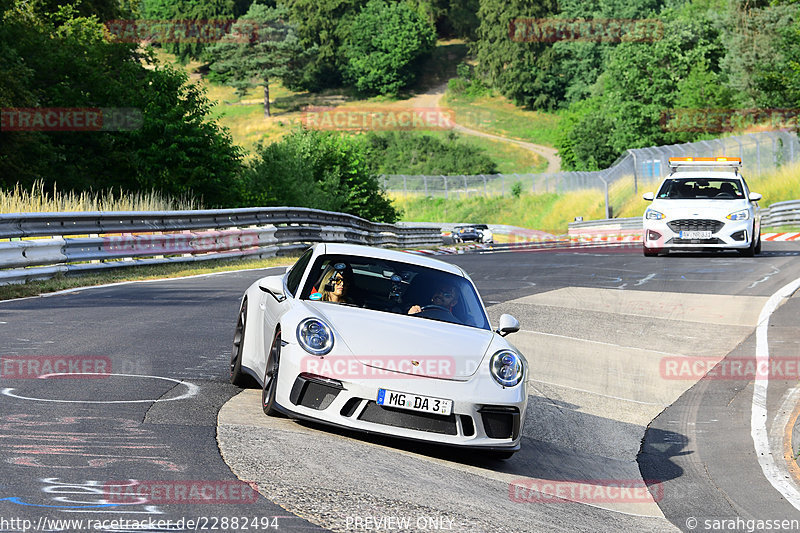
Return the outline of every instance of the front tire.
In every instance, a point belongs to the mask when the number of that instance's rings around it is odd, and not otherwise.
[[[246,375],[242,372],[242,359],[246,327],[247,311],[247,300],[245,299],[240,310],[234,335],[230,364],[230,383],[243,388],[249,385],[250,381]]]
[[[276,408],[276,394],[279,372],[281,341],[281,333],[279,329],[276,333],[269,351],[263,383],[262,394],[262,407],[265,414],[269,416],[274,416],[279,414]]]

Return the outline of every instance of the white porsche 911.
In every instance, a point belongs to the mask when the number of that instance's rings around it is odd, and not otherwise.
[[[481,448],[500,458],[509,457],[520,448],[520,438],[527,402],[527,361],[503,336],[519,330],[519,322],[510,315],[502,315],[494,332],[472,280],[461,268],[429,257],[357,245],[322,243],[309,248],[284,275],[264,277],[249,286],[242,300],[231,355],[231,382],[244,387],[251,375],[261,385],[263,410],[268,416],[277,413],[351,429],[449,445]]]
[[[741,159],[728,157],[705,158],[682,157],[668,159],[672,172],[662,183],[657,193],[648,192],[643,195],[644,199],[652,202],[643,215],[643,252],[645,256],[654,256],[669,250],[709,250],[734,249],[743,255],[752,257],[761,251],[760,226],[760,214],[757,202],[762,198],[761,194],[750,192],[748,185],[740,173]]]

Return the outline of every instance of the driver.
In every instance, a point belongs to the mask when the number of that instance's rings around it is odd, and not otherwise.
[[[428,305],[432,305],[444,308],[452,314],[454,308],[458,302],[458,297],[456,287],[448,284],[442,284],[434,293]],[[423,308],[428,306],[413,305],[408,312],[409,315],[416,314],[422,312]]]

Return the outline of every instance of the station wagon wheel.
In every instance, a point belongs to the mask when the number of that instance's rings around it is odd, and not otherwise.
[[[240,387],[245,387],[249,382],[246,375],[242,371],[241,367],[242,363],[242,356],[246,326],[247,310],[247,300],[245,299],[240,310],[234,335],[233,344],[231,352],[230,369],[230,383]]]
[[[274,338],[268,354],[263,388],[262,389],[262,407],[265,414],[271,416],[279,414],[275,408],[276,402],[276,393],[280,360],[281,338],[281,333],[278,329]]]

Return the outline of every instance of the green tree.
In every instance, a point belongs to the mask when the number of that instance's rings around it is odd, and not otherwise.
[[[38,14],[23,0],[2,2],[1,7],[4,24],[0,25],[0,40],[4,53],[0,55],[3,71],[15,75],[0,77],[0,107],[123,108],[137,110],[140,123],[125,131],[0,131],[0,186],[10,188],[17,183],[27,188],[37,179],[43,179],[48,188],[57,181],[60,190],[96,190],[117,187],[130,191],[157,189],[169,194],[189,193],[204,196],[209,206],[232,205],[236,200],[237,184],[241,155],[225,131],[209,120],[210,105],[198,87],[189,84],[186,74],[158,66],[150,56],[138,54],[135,45],[107,41],[104,27],[95,17],[81,17],[71,5],[61,6],[57,12]]]
[[[398,214],[381,188],[376,175],[370,171],[363,143],[358,139],[333,133],[314,130],[296,129],[277,143],[258,147],[256,159],[250,163],[243,176],[243,195],[245,205],[260,206],[300,206],[348,213],[370,220],[384,222],[393,222],[397,220]]]
[[[700,133],[689,131],[672,131],[662,123],[667,113],[681,104],[703,102],[703,107],[723,107],[729,102],[730,92],[723,89],[705,88],[704,82],[724,82],[719,63],[724,52],[712,10],[698,12],[692,5],[681,10],[671,10],[663,14],[664,26],[663,38],[650,43],[622,42],[614,48],[597,83],[595,95],[588,104],[577,103],[570,107],[571,118],[563,123],[563,134],[558,146],[564,168],[568,170],[587,170],[607,167],[627,149],[695,140]]]
[[[164,40],[157,43],[165,50],[176,55],[180,62],[185,63],[190,59],[199,60],[204,51],[216,37],[200,37],[192,36],[193,25],[200,29],[219,31],[236,16],[239,6],[235,0],[142,0],[142,15],[146,21],[151,22],[146,26],[158,35],[163,32]],[[163,26],[155,24],[156,21],[163,22]],[[184,35],[184,30],[188,30],[188,34]]]
[[[283,7],[274,8],[254,3],[248,11],[234,25],[231,32],[219,43],[208,50],[208,56],[212,61],[210,68],[225,78],[228,84],[234,86],[239,94],[243,94],[248,88],[260,85],[263,86],[265,116],[270,116],[269,90],[269,80],[277,78],[285,80],[291,78],[301,71],[309,56],[314,53],[315,49],[304,49],[292,25],[287,24],[288,10]]]
[[[558,81],[548,70],[554,59],[551,46],[546,43],[532,41],[516,35],[511,35],[512,22],[519,18],[545,18],[554,15],[557,11],[556,0],[480,0],[478,15],[480,22],[477,32],[478,39],[471,48],[476,57],[478,64],[477,72],[484,80],[486,84],[497,89],[503,94],[513,100],[515,104],[536,109],[556,107],[562,95],[554,94],[553,88],[558,85]]]
[[[407,3],[388,3],[383,0],[370,0],[367,4],[353,19],[344,47],[344,55],[346,59],[345,76],[358,90],[365,93],[396,94],[415,80],[419,61],[430,55],[435,44],[436,36],[433,26]]]
[[[316,48],[316,52],[296,78],[288,81],[291,89],[318,91],[326,88],[339,87],[342,82],[342,70],[345,64],[341,48],[351,26],[350,22],[367,0],[284,0],[283,4],[287,6],[289,13],[289,19],[296,27],[299,40],[304,49]]]
[[[728,77],[728,83],[733,93],[736,105],[747,108],[760,107],[770,108],[795,106],[797,94],[787,76],[792,71],[791,64],[797,61],[800,50],[800,39],[797,33],[797,24],[800,20],[800,8],[796,5],[782,5],[777,2],[773,5],[756,8],[749,5],[735,5],[729,12],[725,22],[725,33],[721,36],[727,50],[721,64]]]

